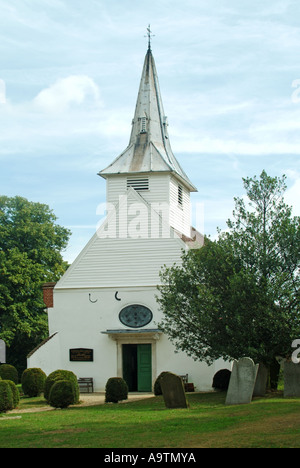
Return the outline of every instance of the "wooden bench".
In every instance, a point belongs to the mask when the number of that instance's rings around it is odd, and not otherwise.
[[[188,383],[188,374],[184,374],[186,375],[180,375],[180,376],[182,379],[184,384]]]
[[[194,392],[195,390],[194,384],[192,383],[186,383],[184,384],[185,388],[185,392]]]
[[[80,378],[79,377],[78,382],[80,393],[90,393],[90,389],[93,394],[94,389],[93,386],[93,378]]]
[[[195,388],[194,390],[194,384],[192,383],[188,383],[188,374],[184,374],[186,375],[180,375],[180,376],[182,379],[184,384],[185,392],[194,392]]]

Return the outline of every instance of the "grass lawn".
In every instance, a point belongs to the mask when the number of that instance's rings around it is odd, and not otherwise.
[[[0,414],[0,448],[151,448],[211,448],[224,447],[243,448],[265,447],[300,448],[300,399],[284,399],[281,394],[270,394],[263,398],[255,398],[250,405],[224,406],[226,393],[188,394],[190,409],[169,410],[165,408],[163,400],[161,396],[123,404],[109,404],[91,407],[76,407],[60,410],[19,414],[22,418],[8,420],[7,417],[14,417],[18,414]],[[29,405],[38,406],[45,406],[44,398],[28,399],[21,398],[20,409]]]

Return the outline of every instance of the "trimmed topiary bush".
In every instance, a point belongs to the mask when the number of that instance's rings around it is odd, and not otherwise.
[[[119,377],[112,377],[114,378],[109,378],[106,384],[105,391],[105,402],[109,402],[118,403],[118,401],[125,400],[128,398],[128,388],[127,384],[124,379],[123,379]]]
[[[13,408],[16,408],[18,406],[20,399],[20,394],[18,389],[16,385],[13,381],[7,380],[6,381],[10,386],[10,387],[12,391],[13,399]]]
[[[218,390],[227,390],[228,388],[231,375],[231,371],[230,371],[227,369],[221,369],[215,374],[213,378],[213,382],[212,387]]]
[[[8,381],[6,380],[1,380],[0,383],[0,413],[5,412],[9,410],[12,410],[14,406],[13,399],[13,393],[10,385]]]
[[[10,380],[14,382],[16,384],[18,384],[18,373],[17,369],[13,366],[8,364],[1,364],[0,367],[0,378],[1,376],[3,380]]]
[[[78,404],[79,402],[79,388],[77,378],[75,374],[71,371],[65,370],[61,370],[61,369],[55,371],[48,375],[45,382],[44,392],[44,396],[48,403],[49,403],[49,399],[51,388],[56,381],[61,380],[67,380],[71,381],[74,385],[74,404]]]
[[[71,405],[75,404],[75,393],[74,383],[69,380],[58,380],[53,383],[50,392],[49,399],[49,403],[52,407],[59,408],[65,408]]]
[[[24,394],[30,397],[34,397],[38,396],[44,392],[45,382],[47,377],[45,373],[39,368],[29,368],[24,370],[21,379],[22,389]]]
[[[166,372],[164,371],[163,373],[162,371],[156,379],[154,385],[154,393],[157,397],[157,395],[162,395],[161,385],[160,383],[161,379]]]

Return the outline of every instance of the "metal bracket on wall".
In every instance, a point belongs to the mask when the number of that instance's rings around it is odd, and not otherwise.
[[[91,303],[95,303],[99,300],[98,299],[94,300],[91,299],[91,293],[89,293],[89,300]]]

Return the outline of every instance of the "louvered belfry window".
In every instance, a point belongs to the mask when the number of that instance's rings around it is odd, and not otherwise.
[[[140,133],[146,133],[146,117],[141,117],[140,120]]]
[[[178,188],[178,203],[181,207],[183,204],[183,191],[182,186],[179,185]]]
[[[135,190],[138,191],[142,191],[149,190],[149,181],[148,177],[142,177],[140,178],[128,178],[127,181],[127,188],[131,187]]]

